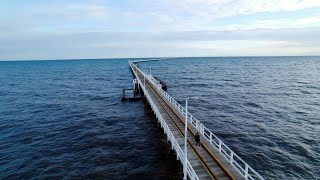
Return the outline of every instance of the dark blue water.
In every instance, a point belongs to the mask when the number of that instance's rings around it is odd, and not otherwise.
[[[0,62],[0,179],[114,179],[133,179],[150,178],[155,176],[164,178],[179,179],[182,175],[181,167],[174,154],[167,145],[161,131],[157,126],[155,117],[148,106],[141,102],[120,103],[120,92],[123,87],[131,87],[132,81],[132,76],[126,60],[84,60],[82,61],[41,61],[19,62]]]
[[[320,57],[236,57],[234,58],[181,58],[172,60],[144,63],[147,67],[152,66],[152,74],[157,76],[167,84],[169,93],[183,105],[186,97],[193,96],[198,96],[199,100],[193,100],[188,103],[193,114],[200,120],[258,172],[267,179],[320,179]]]
[[[131,87],[132,77],[126,59],[122,60],[111,60],[51,61],[0,62],[0,179],[44,179],[48,178],[83,179],[139,179],[157,176],[164,178],[182,179],[181,166],[167,145],[161,131],[157,126],[155,118],[148,105],[143,102],[134,102],[120,103],[119,95],[123,87]],[[183,105],[185,97],[197,95],[200,99],[190,101],[190,111],[266,179],[320,179],[320,57],[271,57],[244,58],[182,58],[144,63],[152,68],[152,73],[167,83],[169,93]]]

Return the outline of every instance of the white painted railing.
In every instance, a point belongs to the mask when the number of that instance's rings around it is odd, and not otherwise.
[[[249,179],[252,180],[257,179],[264,180],[264,178],[260,175],[243,160],[235,153],[214,134],[207,128],[197,119],[190,113],[188,112],[187,118],[188,122],[192,124],[213,146],[213,147],[217,149],[222,156],[231,164],[233,165],[244,178],[245,180]],[[135,66],[137,65],[133,64],[140,61],[130,61],[129,63],[131,67],[134,67],[131,69],[135,69],[145,76],[158,90],[174,107],[176,107],[179,112],[184,116],[186,115],[184,107],[182,106],[175,100],[166,92],[162,89],[159,81],[155,79],[152,75],[147,75],[138,68]]]
[[[167,139],[171,142],[172,149],[174,149],[177,155],[177,157],[183,165],[184,163],[184,152],[180,146],[179,145],[175,138],[164,119],[148,93],[145,88],[143,80],[140,80],[139,76],[137,75],[137,71],[138,71],[144,76],[149,78],[150,82],[152,78],[152,84],[156,83],[154,82],[160,83],[152,77],[146,75],[131,62],[129,60],[129,64],[138,81],[139,85],[143,88],[145,97],[146,97],[153,111],[160,123],[162,128],[163,128],[166,135],[167,135]],[[187,161],[187,173],[190,179],[195,180],[199,180],[198,176],[197,175],[194,170],[189,161]]]

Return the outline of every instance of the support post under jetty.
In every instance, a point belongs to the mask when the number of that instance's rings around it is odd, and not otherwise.
[[[137,101],[142,99],[143,97],[140,93],[136,93],[135,91],[131,89],[129,90],[123,89],[120,96],[121,101]],[[131,92],[133,93],[128,93],[128,91]]]
[[[242,179],[249,180],[258,179],[262,180],[265,179],[261,176],[225,144],[189,112],[186,114],[185,108],[170,96],[167,92],[163,90],[160,81],[156,79],[151,75],[147,75],[135,65],[140,61],[129,61],[129,65],[144,95],[151,107],[170,143],[172,148],[177,153],[177,158],[186,169],[188,179],[192,179],[196,180],[201,179]],[[185,164],[185,155],[183,150],[184,144],[184,138],[185,134],[184,130],[186,118],[188,125],[186,136],[187,136],[187,160]],[[199,131],[201,142],[201,148],[197,148],[194,140],[194,136]]]
[[[133,81],[133,89],[128,91],[133,93],[128,93],[125,88],[123,88],[120,96],[121,97],[121,101],[136,101],[142,99],[143,95],[141,91],[141,87],[139,86],[138,81],[139,80],[135,79]]]

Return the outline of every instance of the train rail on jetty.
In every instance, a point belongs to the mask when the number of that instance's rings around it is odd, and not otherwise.
[[[190,113],[186,114],[185,109],[166,92],[162,88],[161,83],[151,75],[148,75],[138,68],[136,64],[141,61],[129,61],[129,65],[143,92],[146,98],[163,129],[168,141],[171,145],[171,148],[176,152],[177,158],[181,162],[183,166],[186,165],[184,161],[185,157],[183,149],[184,145],[184,135],[185,119],[187,115],[188,128],[187,135],[188,144],[187,148],[188,152],[187,157],[187,174],[189,179],[246,179],[259,179],[263,180],[263,178],[252,168],[245,162],[215,135]],[[201,137],[201,149],[196,148],[194,141],[194,136],[196,132],[199,132]]]

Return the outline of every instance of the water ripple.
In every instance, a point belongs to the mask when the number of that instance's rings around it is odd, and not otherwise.
[[[119,93],[123,87],[131,87],[132,81],[132,75],[128,67],[127,60],[86,60],[82,61],[53,61],[21,62],[0,62],[0,71],[5,73],[0,73],[0,179],[124,179],[133,177],[150,178],[156,173],[167,179],[174,177],[181,180],[181,166],[166,143],[162,143],[163,137],[162,132],[157,129],[155,118],[148,108],[141,102],[123,103],[119,102]]]
[[[171,61],[153,62],[148,64],[156,67],[153,73],[167,83],[169,93],[183,105],[186,97],[197,95],[200,99],[189,101],[189,107],[191,112],[228,145],[256,170],[267,179],[316,179],[320,177],[320,161],[319,157],[320,151],[320,125],[319,121],[320,83],[318,79],[320,75],[320,57],[236,57],[232,58],[180,58]]]

